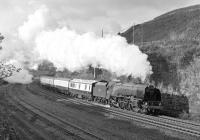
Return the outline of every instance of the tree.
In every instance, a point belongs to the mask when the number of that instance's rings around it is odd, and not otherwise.
[[[101,66],[94,67],[91,65],[89,65],[88,68],[87,73],[90,73],[94,75],[95,76],[95,80],[96,79],[100,78],[103,73],[103,70],[99,67]]]
[[[196,104],[200,105],[200,57],[196,57],[193,62],[192,62],[189,64],[191,65],[184,69],[179,72],[181,79],[180,86],[180,90],[182,94],[183,94],[190,98],[189,99],[191,104]]]
[[[56,69],[57,69],[52,62],[48,61],[49,60],[44,60],[40,65],[39,63],[38,70],[45,73],[45,75],[54,76],[56,73]]]
[[[1,35],[1,32],[0,35],[0,44],[4,38],[5,37]],[[0,47],[0,51],[2,49],[1,45]]]
[[[13,72],[16,71],[14,72],[18,72],[23,69],[19,68],[16,68],[14,65],[10,64],[4,64],[4,63],[0,61],[0,79],[1,79],[12,76]],[[0,35],[0,44],[4,38],[5,37],[1,35],[1,32]],[[1,45],[0,48],[1,49],[2,49]]]

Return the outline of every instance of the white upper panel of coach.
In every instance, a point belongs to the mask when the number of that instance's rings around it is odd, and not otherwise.
[[[70,81],[72,82],[81,83],[88,84],[92,84],[98,81],[93,80],[89,80],[79,79],[74,79]]]
[[[55,78],[54,81],[54,86],[57,86],[69,88],[68,87],[70,79],[64,78]]]
[[[71,80],[69,84],[69,88],[83,91],[91,92],[92,90],[92,84],[96,82],[95,80],[88,80],[78,79],[75,79]]]
[[[53,77],[41,76],[40,79],[41,84],[43,84],[54,85],[54,78]]]

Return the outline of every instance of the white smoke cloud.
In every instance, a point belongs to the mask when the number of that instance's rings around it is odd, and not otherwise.
[[[127,44],[125,39],[119,36],[114,36],[108,35],[103,38],[98,37],[91,33],[87,33],[80,35],[74,31],[70,30],[66,27],[62,27],[53,31],[44,31],[39,34],[36,38],[36,46],[35,51],[39,53],[40,59],[46,59],[54,63],[56,67],[61,68],[66,68],[72,71],[75,71],[92,64],[92,66],[96,66],[100,65],[101,67],[111,71],[119,75],[128,75],[130,74],[136,77],[140,77],[144,79],[146,75],[151,72],[151,68],[150,64],[147,60],[147,55],[142,53],[139,49],[138,46],[132,45]]]
[[[97,36],[93,33],[89,32],[89,33],[80,34],[75,31],[70,29],[66,27],[61,27],[54,29],[48,27],[47,20],[50,16],[48,8],[46,6],[42,6],[31,15],[28,16],[28,20],[23,23],[23,25],[18,28],[18,35],[16,39],[18,43],[13,43],[17,45],[13,52],[12,47],[7,47],[10,48],[3,52],[11,55],[4,55],[9,56],[11,60],[15,60],[19,63],[21,68],[28,68],[37,67],[36,65],[44,59],[46,59],[54,63],[55,66],[59,69],[66,68],[71,71],[79,70],[86,67],[91,64],[93,66],[99,66],[110,71],[119,75],[131,75],[135,77],[141,77],[143,80],[147,74],[151,73],[151,66],[147,59],[147,55],[142,53],[136,45],[129,45],[124,38],[116,35],[107,35],[102,38]],[[5,79],[10,82],[29,83],[32,77],[25,69],[20,73],[16,73],[12,76]]]
[[[10,83],[16,83],[27,84],[32,82],[32,77],[33,77],[28,71],[24,69],[25,70],[22,70],[18,72],[13,72],[12,76],[5,78],[3,79],[6,81]]]
[[[3,42],[3,48],[0,52],[0,61],[2,61],[10,65],[14,65],[17,68],[21,68],[24,70],[16,71],[12,70],[12,74],[5,78],[3,79],[11,83],[23,83],[23,84],[32,82],[32,75],[28,72],[27,68],[34,66],[37,60],[37,56],[33,51],[33,43],[35,36],[42,31],[45,27],[45,17],[47,13],[48,9],[43,5],[31,15],[29,15],[27,21],[24,22],[23,25],[18,28],[18,32],[13,35],[8,37],[6,36],[4,41]]]
[[[44,6],[42,6],[37,10],[36,10],[34,14],[28,16],[28,20],[23,23],[23,25],[18,28],[18,32],[19,38],[26,42],[27,42],[34,38],[33,37],[37,35],[37,33],[45,27],[45,15],[48,11],[47,7],[43,5]]]

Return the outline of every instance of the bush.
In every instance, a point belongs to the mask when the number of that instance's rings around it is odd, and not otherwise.
[[[180,91],[184,94],[189,97],[191,106],[192,105],[200,105],[200,57],[196,57],[198,58],[194,58],[194,61],[190,63],[190,65],[186,68],[182,70],[180,70],[180,75],[181,79],[180,86]]]

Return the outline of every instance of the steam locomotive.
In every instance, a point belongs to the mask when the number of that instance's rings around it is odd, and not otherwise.
[[[161,95],[160,90],[152,86],[147,86],[140,84],[124,84],[117,82],[98,81],[92,80],[75,79],[57,78],[53,77],[41,76],[39,79],[41,85],[50,87],[55,89],[65,94],[75,97],[89,100],[103,104],[112,106],[123,109],[149,114],[159,114],[160,110],[162,109],[161,102]]]

